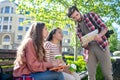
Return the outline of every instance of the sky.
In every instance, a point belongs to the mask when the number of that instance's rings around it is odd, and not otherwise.
[[[113,23],[112,25],[117,33],[118,35],[117,37],[119,41],[120,39],[120,25],[116,24],[118,23]]]
[[[3,1],[5,0],[0,0],[0,2]]]

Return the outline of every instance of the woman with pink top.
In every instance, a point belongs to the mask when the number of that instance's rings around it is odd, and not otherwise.
[[[66,65],[62,59],[55,59],[56,54],[57,55],[61,55],[62,57],[62,41],[63,37],[62,30],[59,28],[55,28],[57,29],[53,29],[50,33],[45,43],[44,42],[44,47],[46,51],[46,55],[47,61],[53,62],[51,61],[55,62],[53,61],[61,62],[61,64],[59,64],[59,66],[64,65]],[[68,68],[66,68],[62,70],[65,80],[80,80],[80,77],[77,73],[73,72],[73,73],[68,70]]]
[[[43,47],[43,44],[44,40],[48,34],[47,28],[46,27],[44,23],[36,22],[38,23],[33,23],[27,32],[24,39],[20,45],[17,50],[17,54],[16,59],[14,63],[14,68],[13,75],[15,80],[64,80],[64,78],[61,72],[49,71],[49,69],[53,67],[58,65],[58,63],[54,61],[53,62],[49,61],[49,63],[46,59],[46,53]]]

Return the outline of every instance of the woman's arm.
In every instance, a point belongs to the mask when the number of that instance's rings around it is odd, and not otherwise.
[[[29,69],[30,71],[31,69],[31,72],[46,71],[47,69],[48,68],[53,67],[52,63],[50,62],[46,62],[44,61],[40,62],[37,58],[34,46],[33,47],[33,42],[31,38],[28,42],[28,43],[26,47],[26,59],[27,65]]]

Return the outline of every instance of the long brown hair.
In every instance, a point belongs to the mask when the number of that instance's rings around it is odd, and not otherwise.
[[[44,42],[43,35],[43,30],[45,26],[45,23],[35,22],[37,23],[33,23],[27,32],[23,40],[17,50],[17,54],[16,58],[15,63],[23,64],[23,60],[22,59],[25,53],[24,50],[28,42],[28,41],[30,37],[33,41],[33,44],[35,49],[37,58],[39,61],[44,60],[45,60],[45,51],[43,47],[43,40]]]

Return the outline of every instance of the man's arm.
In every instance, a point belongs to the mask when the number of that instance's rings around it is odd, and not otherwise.
[[[94,19],[95,23],[96,23],[101,26],[98,26],[101,28],[101,32],[99,34],[100,37],[104,36],[108,30],[107,26],[106,26],[100,17],[100,16],[95,13],[92,12],[91,15],[92,13],[92,18]]]
[[[101,32],[96,36],[95,40],[99,41],[103,40],[100,38],[105,35],[107,33],[108,29],[106,25],[104,23],[100,17],[100,16],[95,13],[93,13],[92,11],[91,16],[95,22],[97,24],[98,24],[101,29]]]
[[[82,34],[82,33],[80,29],[78,28],[80,27],[76,27],[76,34],[82,44],[82,38],[81,40]],[[85,48],[88,48],[88,44],[87,44],[81,47]]]

